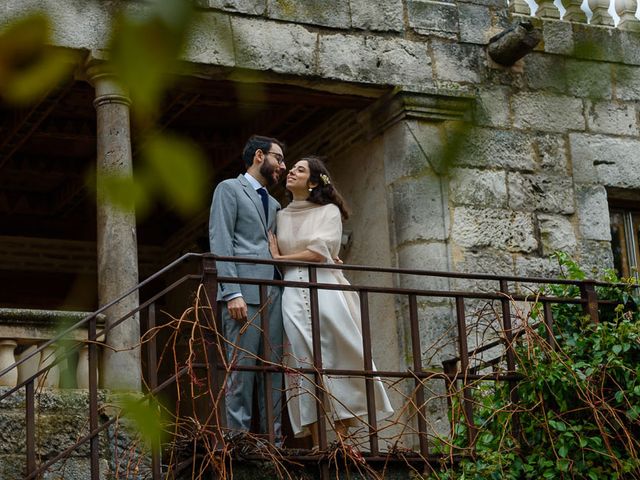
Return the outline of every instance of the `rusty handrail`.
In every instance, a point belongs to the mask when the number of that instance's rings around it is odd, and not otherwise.
[[[612,284],[590,280],[575,280],[484,274],[477,274],[366,266],[285,261],[247,257],[223,257],[206,254],[187,253],[113,300],[44,343],[29,355],[0,372],[0,377],[15,368],[77,328],[90,324],[90,370],[96,370],[96,339],[127,319],[146,308],[151,309],[157,300],[186,281],[211,276],[208,283],[215,289],[218,283],[236,283],[261,285],[261,297],[265,297],[266,286],[297,287],[311,289],[313,293],[322,290],[355,291],[361,293],[361,313],[368,315],[368,293],[402,295],[410,300],[411,323],[414,366],[406,371],[383,371],[371,369],[371,334],[367,328],[363,337],[366,366],[359,370],[324,369],[320,355],[317,298],[312,309],[312,329],[315,333],[315,357],[314,368],[296,368],[295,372],[316,376],[317,385],[321,385],[323,375],[350,375],[371,379],[375,377],[404,378],[415,379],[417,397],[422,392],[421,383],[425,379],[442,379],[450,384],[462,380],[465,408],[472,445],[475,428],[473,424],[472,404],[468,391],[470,381],[485,380],[515,382],[520,378],[515,369],[512,347],[513,339],[520,335],[510,325],[509,300],[542,302],[545,306],[545,322],[551,331],[553,323],[548,305],[552,303],[579,304],[597,322],[598,305],[610,302],[597,299],[595,286],[630,287],[625,283]],[[501,302],[505,330],[508,334],[506,349],[509,367],[506,373],[478,374],[464,367],[460,373],[446,368],[444,372],[422,368],[420,350],[416,297],[435,297],[455,299],[458,324],[460,356],[456,358],[468,365],[469,356],[486,349],[488,344],[468,352],[466,344],[464,299],[496,300]],[[455,290],[413,289],[359,284],[345,285],[319,283],[315,275],[316,269],[337,269],[341,270],[493,281],[500,282],[496,293]],[[164,275],[185,261],[197,258],[209,263],[213,268],[204,267],[202,275],[186,274],[99,332],[95,328],[95,321],[98,315],[141,288]],[[224,277],[216,275],[215,262],[232,262],[305,267],[310,272],[309,281]],[[90,378],[91,409],[90,414],[90,432],[51,461],[46,462],[36,469],[33,451],[27,451],[29,478],[33,478],[70,452],[87,442],[92,444],[92,471],[97,468],[97,435],[111,423],[98,426],[97,389],[96,378],[94,373]],[[518,295],[508,295],[508,282],[573,285],[579,288],[581,297],[565,297]],[[0,396],[0,401],[21,388],[27,388],[27,425],[33,430],[33,392],[36,379],[60,361],[61,357]],[[418,415],[419,424],[420,452],[423,459],[429,455],[425,424]],[[251,367],[234,366],[231,370],[252,370],[262,372],[286,371],[284,366],[262,365]],[[166,381],[156,388],[157,380],[151,379],[150,395],[178,381],[178,374]],[[367,380],[368,410],[375,408],[371,401],[371,380]],[[371,437],[373,457],[379,456],[376,438]],[[219,369],[224,367],[209,357],[208,366]],[[160,473],[157,456],[154,461],[154,479]],[[326,447],[326,437],[321,433],[320,443]],[[370,427],[370,435],[377,435],[375,425]],[[500,339],[494,346],[505,343],[505,339]],[[197,368],[207,368],[208,365],[192,365]],[[323,392],[318,390],[318,398],[322,399]],[[273,432],[270,428],[269,437],[273,441]],[[417,404],[424,408],[423,398]],[[34,447],[28,438],[28,445]]]

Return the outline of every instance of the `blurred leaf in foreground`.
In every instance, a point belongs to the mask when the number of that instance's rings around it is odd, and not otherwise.
[[[69,76],[79,61],[79,54],[71,50],[49,47],[49,43],[51,27],[48,17],[41,13],[33,13],[12,23],[0,33],[0,92],[3,99],[9,103],[18,106],[24,106],[39,100]]]
[[[123,415],[134,423],[137,430],[147,445],[152,448],[158,448],[164,440],[165,434],[163,427],[165,423],[162,416],[162,409],[157,400],[153,397],[147,400],[142,400],[139,396],[131,395],[125,395],[121,400],[122,409]]]
[[[158,195],[163,195],[163,199],[170,207],[174,207],[180,213],[184,215],[192,214],[203,206],[208,193],[209,168],[204,155],[197,146],[185,139],[175,136],[166,134],[162,136],[156,135],[152,136],[143,144],[142,153],[144,164],[144,171],[140,173],[145,177],[145,183],[155,190]]]
[[[164,91],[174,83],[176,75],[185,67],[179,59],[183,50],[193,15],[193,7],[188,0],[156,0],[145,6],[143,10],[126,10],[120,13],[116,19],[110,44],[110,61],[113,69],[128,90],[133,102],[133,113],[136,120],[143,125],[155,121]]]

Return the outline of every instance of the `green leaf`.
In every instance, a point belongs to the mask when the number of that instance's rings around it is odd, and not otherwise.
[[[64,81],[69,81],[73,70],[79,61],[80,53],[67,49],[48,47],[50,34],[50,23],[48,17],[41,13],[33,13],[14,22],[4,31],[0,35],[0,91],[5,101],[17,106],[25,106],[39,100]]]
[[[623,348],[621,345],[614,345],[612,348],[612,350],[616,355],[621,353]]]
[[[136,119],[144,124],[157,117],[159,107],[162,103],[162,96],[166,88],[174,83],[177,74],[184,70],[184,64],[179,59],[188,31],[193,13],[191,3],[183,0],[155,0],[142,12],[121,14],[116,17],[114,31],[110,43],[110,60],[112,68],[129,92],[133,102],[133,112]]]
[[[139,181],[135,181],[133,176],[109,174],[101,174],[98,179],[99,186],[98,191],[98,202],[111,204],[123,211],[128,212],[132,212],[135,210],[140,217],[144,216],[148,210],[150,205],[150,195],[148,187],[143,183]]]
[[[187,216],[201,209],[208,199],[209,186],[208,182],[210,174],[208,165],[203,154],[196,145],[185,139],[174,136],[164,135],[166,136],[153,135],[143,146],[142,153],[146,169],[143,173],[150,185],[160,192],[168,205],[175,208],[180,213]]]
[[[557,468],[562,472],[567,472],[569,469],[571,462],[569,459],[563,458],[562,459],[558,459],[556,463]]]
[[[563,458],[567,456],[568,451],[568,447],[565,445],[563,445],[558,448],[558,455]]]
[[[132,420],[141,436],[148,445],[155,448],[159,447],[165,436],[163,428],[164,421],[161,415],[162,410],[158,402],[153,398],[143,401],[137,397],[128,395],[122,398],[123,415]]]

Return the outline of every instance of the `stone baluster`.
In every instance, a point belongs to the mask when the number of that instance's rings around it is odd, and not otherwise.
[[[38,370],[40,364],[41,356],[41,351],[31,357],[22,364],[18,366],[18,384],[29,378],[33,376]],[[19,361],[33,354],[33,352],[37,349],[37,345],[31,345],[23,351],[20,354],[16,355],[16,361]]]
[[[46,373],[42,374],[39,378],[38,386],[42,387],[55,388],[59,387],[60,370],[58,365],[53,365]],[[56,349],[55,345],[51,345],[43,349],[39,369],[42,369],[52,364],[56,359]]]
[[[0,372],[16,362],[14,354],[17,344],[14,340],[8,339],[0,339]],[[18,375],[18,370],[14,368],[0,377],[0,386],[6,386],[13,387],[17,385]]]
[[[542,18],[560,19],[560,11],[556,5],[554,4],[554,0],[538,0],[538,9],[536,12],[536,16]]]
[[[583,23],[587,23],[587,17],[585,12],[581,8],[582,0],[562,0],[562,3],[566,11],[562,18],[567,21]]]
[[[638,4],[637,0],[615,0],[615,8],[616,12],[620,18],[618,25],[618,27],[625,30],[640,31],[640,21],[637,16],[638,12]]]
[[[614,26],[614,21],[608,11],[610,4],[610,0],[588,0],[588,5],[593,14],[591,18],[590,23],[595,25]]]
[[[89,389],[88,373],[89,369],[88,357],[89,349],[87,344],[84,344],[79,351],[78,359],[76,369],[76,380],[77,388],[82,389]]]
[[[532,15],[532,10],[529,4],[524,0],[512,0],[510,4],[512,12],[515,14],[528,16]]]

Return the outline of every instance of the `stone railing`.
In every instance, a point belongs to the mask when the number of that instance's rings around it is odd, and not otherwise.
[[[554,19],[561,19],[567,21],[620,28],[624,30],[640,31],[640,12],[638,0],[589,0],[585,2],[581,0],[511,0],[509,4],[512,12],[516,14]]]
[[[86,312],[37,310],[0,308],[0,371],[33,353],[38,347],[58,334],[64,326],[71,326],[90,314]],[[38,386],[52,388],[67,387],[88,388],[88,361],[87,328],[79,328],[69,333],[64,341],[69,345],[81,344],[77,355],[70,355],[49,369],[48,373],[39,378]],[[30,377],[42,368],[52,364],[57,358],[60,345],[52,344],[17,367],[0,377],[0,386],[14,386],[19,382]],[[98,316],[98,325],[104,324],[104,316]],[[64,371],[65,382],[61,382],[61,375]]]

